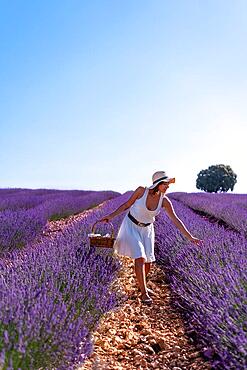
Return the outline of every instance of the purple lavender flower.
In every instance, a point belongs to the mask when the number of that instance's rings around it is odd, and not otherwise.
[[[247,276],[247,242],[245,237],[237,232],[226,230],[223,226],[219,226],[196,214],[191,210],[179,202],[173,200],[174,207],[178,215],[189,228],[194,235],[204,240],[203,246],[199,247],[187,242],[170,221],[164,212],[160,214],[156,227],[156,251],[157,261],[164,270],[176,297],[176,304],[182,311],[187,323],[188,330],[194,333],[201,348],[208,347],[208,353],[216,353],[211,360],[213,365],[218,369],[246,369],[247,339],[246,333],[247,325],[247,292],[246,288]]]
[[[127,199],[128,194],[110,200],[88,213],[82,220],[75,223],[51,240],[47,238],[35,245],[29,242],[25,249],[11,251],[7,257],[0,259],[0,337],[5,338],[5,342],[0,342],[0,359],[4,367],[10,369],[36,369],[43,368],[74,369],[84,361],[93,349],[91,337],[91,333],[96,329],[103,314],[115,308],[123,298],[118,292],[114,290],[113,283],[121,266],[118,259],[109,251],[98,251],[89,245],[88,235],[95,221],[118,206]],[[114,219],[115,233],[117,230],[122,217]],[[110,225],[102,225],[102,229],[107,229]]]

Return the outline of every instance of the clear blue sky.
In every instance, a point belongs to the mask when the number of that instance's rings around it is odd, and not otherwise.
[[[0,187],[114,190],[122,192],[144,185],[150,185],[152,173],[157,170],[165,170],[177,179],[172,191],[197,191],[195,185],[198,172],[213,164],[229,164],[239,177],[234,192],[246,193],[247,185],[246,157],[247,113],[247,2],[243,0],[209,0],[205,1],[171,0],[41,0],[0,0]]]

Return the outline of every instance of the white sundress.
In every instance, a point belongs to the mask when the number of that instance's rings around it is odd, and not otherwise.
[[[164,195],[161,193],[159,201],[157,208],[153,211],[148,210],[146,206],[146,202],[149,188],[146,188],[143,196],[135,201],[128,211],[135,218],[140,222],[145,223],[152,223],[145,227],[136,225],[128,216],[128,212],[124,217],[114,244],[114,248],[115,252],[135,259],[138,258],[144,258],[147,263],[155,261],[154,248],[154,228],[153,223],[155,220],[155,216],[159,213],[161,208]]]

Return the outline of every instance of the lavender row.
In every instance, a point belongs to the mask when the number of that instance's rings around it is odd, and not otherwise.
[[[0,211],[6,210],[10,210],[14,211],[19,210],[25,210],[36,207],[43,204],[49,204],[50,201],[55,204],[58,203],[57,209],[59,213],[63,213],[59,211],[59,205],[65,207],[67,203],[73,207],[78,209],[78,205],[80,206],[81,201],[88,197],[99,196],[99,194],[106,199],[110,199],[115,196],[119,196],[120,194],[116,192],[110,191],[96,191],[70,190],[66,190],[34,189],[0,189]]]
[[[247,243],[244,237],[235,232],[227,231],[222,227],[211,223],[197,215],[179,202],[173,201],[176,212],[195,236],[204,240],[203,245],[199,247],[187,242],[167,217],[165,213],[160,214],[156,227],[156,251],[157,261],[165,271],[177,298],[176,303],[182,310],[188,320],[191,334],[196,335],[198,341],[205,354],[211,361],[214,367],[218,369],[237,369],[242,370],[246,369],[247,347],[247,338],[246,334],[247,326],[247,274]]]
[[[92,208],[103,202],[103,201],[111,199],[120,195],[121,194],[116,192],[110,191],[92,191],[80,196],[72,196],[69,194],[63,194],[56,198],[52,200],[45,201],[42,205],[43,208],[46,213],[48,220],[55,220],[68,217],[69,215],[79,213],[87,209]]]
[[[117,306],[123,297],[113,288],[113,284],[120,267],[120,263],[118,259],[107,251],[99,253],[89,245],[88,236],[95,221],[113,210],[128,198],[129,193],[109,201],[98,208],[90,212],[79,222],[69,227],[53,240],[46,238],[36,246],[29,244],[24,250],[11,252],[7,258],[0,260],[0,366],[5,370],[52,368],[64,370],[76,369],[92,351],[91,333],[96,329],[103,314]],[[109,225],[99,224],[97,231],[105,232],[109,230]],[[114,228],[116,233],[122,217],[114,219]]]
[[[15,249],[19,249],[25,246],[29,242],[33,241],[43,230],[47,222],[47,218],[45,212],[43,212],[43,209],[33,209],[25,211],[26,210],[12,211],[7,210],[0,212],[0,257],[10,252]]]
[[[222,221],[231,227],[240,232],[244,232],[247,237],[247,195],[243,194],[217,194],[195,193],[172,193],[169,198],[177,200],[197,211],[203,212],[206,216],[212,216],[217,219]]]
[[[22,207],[21,209],[12,210],[6,209],[0,212],[0,254],[2,255],[16,248],[20,248],[24,246],[29,242],[33,241],[38,235],[40,235],[48,220],[54,220],[69,216],[69,215],[81,212],[86,209],[92,208],[106,200],[118,196],[119,194],[111,191],[93,192],[87,192],[83,195],[78,195],[77,193],[74,195],[69,192],[57,195],[57,192],[49,194],[41,195],[37,194],[38,199],[42,195],[42,203],[34,208],[28,208],[33,202],[29,195],[31,191],[27,191],[23,198],[23,193],[18,192],[18,196],[14,198],[13,206],[17,207],[18,205]],[[44,199],[48,196],[48,200]],[[20,203],[17,202],[19,198]],[[20,196],[22,193],[22,199]]]

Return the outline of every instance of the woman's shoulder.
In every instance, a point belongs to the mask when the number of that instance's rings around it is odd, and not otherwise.
[[[129,206],[129,207],[133,205],[136,200],[140,199],[143,195],[145,191],[145,188],[143,186],[139,186],[132,194],[130,198],[127,202],[127,203]]]
[[[146,189],[146,187],[141,186],[137,186],[139,187],[135,190],[136,195],[138,195],[138,198],[142,196],[143,196],[144,193]]]
[[[162,205],[163,207],[167,205],[167,204],[171,204],[171,202],[169,198],[168,199],[167,195],[164,194],[162,201]]]
[[[143,186],[139,186],[138,189],[142,190],[140,191],[145,191],[146,189],[147,188]]]

